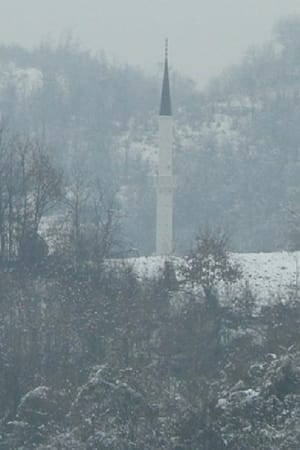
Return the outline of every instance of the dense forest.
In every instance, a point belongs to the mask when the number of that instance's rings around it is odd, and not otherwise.
[[[299,285],[291,286],[287,296],[270,299],[270,305],[262,307],[246,285],[234,296],[228,288],[226,297],[218,295],[218,280],[229,285],[242,277],[242,268],[231,266],[224,240],[215,236],[199,237],[183,268],[168,260],[155,277],[140,277],[133,271],[130,262],[97,265],[78,259],[76,267],[73,260],[53,255],[36,264],[1,270],[1,321],[0,398],[1,404],[0,447],[4,449],[116,449],[221,450],[278,449],[299,449],[300,386],[299,325],[300,316]]]
[[[153,276],[142,275],[133,268],[131,257],[154,252],[154,192],[152,181],[157,153],[157,115],[160,81],[131,66],[115,66],[103,55],[92,55],[71,39],[56,47],[46,43],[31,51],[18,46],[0,48],[0,437],[1,450],[91,449],[108,450],[148,449],[153,450],[298,450],[300,443],[300,310],[298,278],[283,296],[278,294],[260,304],[243,277],[243,269],[231,261],[229,250],[256,251],[299,248],[299,211],[300,35],[300,18],[278,22],[272,41],[263,48],[250,50],[239,66],[229,69],[200,93],[193,82],[172,71],[172,92],[175,120],[175,163],[177,180],[175,220],[176,252],[186,257],[166,260]],[[230,289],[239,280],[240,290]],[[203,231],[194,238],[199,227]]]
[[[298,194],[299,101],[299,18],[279,22],[274,29],[273,39],[262,48],[249,50],[240,65],[229,69],[203,92],[198,91],[194,82],[171,70],[171,86],[175,123],[175,169],[177,181],[175,204],[175,221],[176,253],[183,254],[200,226],[221,225],[231,234],[233,251],[250,251],[298,248],[297,218],[299,213]],[[157,118],[161,80],[147,76],[141,70],[128,66],[115,66],[104,55],[96,55],[82,49],[79,44],[70,39],[56,47],[46,43],[31,51],[18,47],[0,47],[0,105],[2,117],[11,133],[36,139],[48,147],[55,162],[70,176],[80,170],[83,179],[98,178],[104,190],[115,196],[120,211],[127,249],[135,254],[151,254],[154,250],[155,191],[152,180],[156,170],[155,166],[157,151]]]

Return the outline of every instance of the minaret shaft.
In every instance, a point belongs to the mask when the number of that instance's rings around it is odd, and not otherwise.
[[[160,176],[172,176],[173,172],[172,168],[173,166],[172,156],[173,134],[173,120],[172,116],[159,116],[159,161],[158,172]]]
[[[156,233],[156,253],[159,255],[170,255],[173,251],[173,194],[174,186],[172,153],[173,135],[173,120],[172,116],[159,116],[159,157],[157,183],[157,198]]]

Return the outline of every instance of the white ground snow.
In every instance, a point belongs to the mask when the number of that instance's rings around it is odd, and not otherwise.
[[[19,68],[13,63],[7,64],[0,64],[0,90],[13,86],[15,87],[19,101],[28,97],[34,92],[41,88],[43,84],[43,76],[42,72],[38,69],[34,67],[29,67],[25,69]]]
[[[234,254],[233,258],[240,263],[243,271],[243,280],[248,283],[251,289],[259,298],[264,299],[271,297],[275,297],[279,294],[286,297],[293,287],[299,287],[299,276],[300,252],[273,252],[271,253],[260,253],[238,254]]]
[[[262,303],[265,301],[276,300],[279,294],[285,299],[293,287],[299,286],[300,278],[300,252],[274,252],[272,253],[256,253],[232,254],[232,259],[240,264],[243,272],[243,277],[241,281],[233,287],[233,291],[241,289],[247,285]],[[164,263],[164,257],[142,257],[129,259],[134,269],[140,276],[145,276],[149,278],[157,276]],[[175,264],[175,266],[181,262],[181,258],[172,258]]]

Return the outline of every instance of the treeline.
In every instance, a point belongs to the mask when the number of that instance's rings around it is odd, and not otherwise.
[[[130,449],[202,450],[299,449],[300,378],[299,335],[300,304],[296,287],[292,287],[288,300],[279,298],[261,309],[247,287],[237,295],[229,294],[221,303],[214,284],[206,284],[223,276],[231,280],[231,272],[220,270],[218,264],[214,265],[212,279],[206,271],[218,253],[208,252],[202,240],[198,250],[203,252],[197,278],[196,271],[179,273],[169,260],[157,276],[150,279],[138,277],[127,262],[98,266],[82,264],[75,267],[49,257],[36,267],[1,270],[0,335],[0,400],[1,404],[0,445],[2,449],[106,449],[115,450]],[[195,251],[189,258],[196,257]]]
[[[8,121],[10,128],[23,135],[29,135],[44,143],[49,147],[56,162],[68,175],[74,166],[84,165],[87,171],[95,178],[100,178],[104,189],[119,192],[122,199],[123,227],[131,246],[139,253],[152,253],[154,246],[154,205],[155,192],[149,177],[153,173],[144,151],[144,144],[151,148],[150,155],[155,153],[157,129],[155,119],[158,109],[161,80],[147,76],[141,70],[128,66],[118,66],[112,63],[103,55],[97,55],[81,48],[80,44],[71,39],[56,45],[45,43],[30,52],[19,46],[0,46],[0,105],[1,117]],[[184,116],[191,118],[198,108],[196,104],[189,106],[191,100],[200,97],[193,83],[174,73],[172,83],[172,90],[176,103],[176,109],[180,108],[185,111]],[[132,149],[135,142],[136,150]]]
[[[1,88],[0,103],[4,119],[0,138],[0,449],[109,449],[222,450],[227,449],[297,450],[300,444],[299,286],[292,286],[285,298],[270,299],[270,305],[261,307],[246,285],[238,294],[228,288],[225,298],[218,295],[218,282],[231,283],[242,277],[242,271],[230,264],[225,241],[222,237],[200,236],[181,268],[168,261],[158,275],[150,279],[138,276],[128,262],[113,259],[139,250],[152,251],[154,197],[146,180],[151,168],[148,162],[131,154],[131,131],[137,129],[143,135],[156,111],[157,84],[137,71],[127,68],[118,69],[69,43],[55,48],[45,45],[30,53],[18,47],[0,49],[0,58],[9,75]],[[214,83],[207,94],[197,94],[194,85],[178,76],[176,83],[180,129],[176,136],[177,195],[175,217],[177,249],[185,250],[195,229],[201,224],[221,222],[233,232],[233,247],[241,249],[268,249],[287,246],[289,230],[293,231],[293,245],[298,246],[298,115],[299,111],[297,31],[300,27],[298,19],[280,25],[273,45],[253,53],[241,66]],[[17,73],[30,67],[36,69],[26,81],[26,89],[19,90]],[[116,145],[116,135],[125,137],[127,152],[122,153]],[[152,145],[154,136],[146,137],[146,144]]]
[[[0,140],[0,257],[2,264],[20,259],[25,263],[43,258],[47,253],[47,245],[38,234],[41,221],[47,212],[49,207],[62,196],[62,179],[60,171],[54,169],[45,147],[41,144],[30,140],[22,141],[17,137],[8,138],[2,125]]]
[[[299,169],[298,152],[300,139],[299,130],[299,56],[298,39],[300,22],[298,17],[281,21],[275,28],[271,42],[260,49],[249,50],[240,65],[230,69],[212,83],[204,92],[200,93],[193,82],[171,70],[171,84],[175,123],[174,163],[177,180],[174,223],[177,253],[184,253],[190,244],[190,236],[194,235],[200,225],[219,224],[226,227],[232,233],[232,248],[237,251],[251,251],[299,248],[298,216]],[[35,137],[49,147],[54,158],[68,175],[74,166],[84,165],[94,178],[100,178],[103,188],[118,193],[122,215],[123,229],[130,247],[140,254],[151,254],[154,248],[155,212],[155,191],[150,177],[155,171],[155,154],[157,147],[157,108],[159,102],[161,79],[148,77],[140,70],[127,66],[115,66],[103,55],[95,55],[81,48],[79,44],[70,40],[56,46],[45,44],[30,52],[19,47],[0,47],[0,104],[1,114],[18,133]]]
[[[193,82],[171,70],[171,84],[175,123],[175,168],[177,180],[174,223],[177,252],[184,254],[199,225],[222,224],[232,233],[232,249],[239,251],[251,251],[299,248],[298,216],[299,169],[298,152],[300,139],[299,130],[299,39],[300,19],[296,17],[281,21],[275,28],[271,42],[260,49],[250,49],[239,66],[230,69],[212,83],[205,92],[200,93]],[[52,154],[67,174],[74,163],[81,165],[83,161],[94,177],[99,177],[103,186],[119,193],[123,228],[130,244],[139,254],[152,254],[154,245],[155,190],[150,180],[154,170],[154,156],[157,146],[157,124],[155,120],[159,100],[161,80],[145,76],[140,70],[127,66],[112,65],[105,56],[91,54],[70,40],[56,46],[45,44],[30,52],[19,47],[0,47],[1,78],[0,99],[1,115],[9,121],[11,128],[23,134],[33,136],[50,146]]]
[[[191,143],[188,139],[186,145],[182,140],[177,156],[177,166],[178,186],[176,208],[178,235],[187,242],[197,223],[223,224],[232,234],[233,248],[237,251],[267,251],[295,248],[299,248],[299,142],[300,82],[299,49],[300,19],[297,16],[280,21],[275,27],[271,41],[261,48],[253,48],[248,51],[240,64],[227,70],[223,75],[212,81],[205,94],[205,99],[202,105],[202,114],[198,124],[199,133]],[[189,216],[189,225],[184,219]]]
[[[43,262],[49,254],[59,257],[75,267],[81,262],[86,261],[100,266],[105,258],[123,255],[122,250],[119,206],[114,192],[105,190],[98,177],[92,175],[83,164],[74,163],[68,174],[54,161],[51,151],[45,143],[34,138],[26,138],[11,133],[7,125],[3,121],[0,131],[0,260],[2,268],[21,266],[32,267]]]

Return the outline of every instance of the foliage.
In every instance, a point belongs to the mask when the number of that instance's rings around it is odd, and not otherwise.
[[[1,447],[6,448],[74,449],[101,448],[113,449],[132,448],[160,448],[165,450],[248,449],[258,446],[263,449],[296,449],[298,444],[299,374],[299,303],[293,296],[289,303],[271,305],[258,311],[255,299],[247,289],[238,297],[215,309],[210,307],[198,291],[184,290],[175,282],[173,270],[168,265],[157,280],[138,279],[130,266],[117,263],[101,267],[80,265],[75,270],[49,258],[32,272],[21,268],[1,272],[0,398],[1,404]]]
[[[210,299],[213,292],[221,281],[225,283],[233,283],[240,279],[242,274],[239,266],[235,263],[231,261],[229,253],[227,249],[228,243],[227,237],[222,232],[206,231],[198,234],[196,238],[194,247],[190,251],[188,255],[185,259],[185,264],[182,266],[181,271],[185,281],[201,285],[207,298]]]
[[[54,165],[49,155],[49,151],[44,144],[34,140],[21,140],[16,136],[10,136],[7,128],[2,124],[0,140],[0,171],[1,175],[0,188],[0,258],[2,262],[13,261],[20,259],[26,264],[39,263],[47,254],[47,246],[39,233],[41,222],[62,196],[62,173]]]
[[[128,210],[127,228],[137,240],[147,241],[150,250],[151,223],[138,236],[136,230],[148,221],[153,201],[147,185],[139,190],[151,165],[130,155],[120,157],[113,135],[128,132],[128,121],[133,118],[130,129],[149,127],[155,106],[156,88],[153,82],[129,67],[116,68],[73,45],[46,46],[30,52],[17,48],[0,48],[0,58],[4,63],[11,61],[26,70],[29,62],[36,67],[43,82],[21,95],[13,81],[6,78],[1,86],[3,114],[8,116],[16,133],[9,133],[6,125],[2,127],[0,149],[0,447],[4,449],[79,450],[93,449],[232,450],[295,450],[299,448],[300,386],[300,312],[298,291],[261,308],[248,286],[236,295],[227,292],[221,302],[216,293],[219,283],[233,283],[241,276],[241,270],[230,260],[225,235],[209,232],[199,235],[179,275],[170,260],[156,278],[139,278],[128,262],[108,259],[120,255],[120,211],[127,193]],[[196,95],[194,86],[178,76],[174,78],[177,92],[193,100],[193,113],[187,113],[188,122],[197,128],[201,117],[201,139],[193,141],[183,153],[179,137],[176,143],[176,163],[181,189],[177,190],[177,225],[184,243],[200,216],[209,222],[217,223],[220,217],[239,236],[235,245],[262,249],[285,241],[283,220],[287,212],[277,204],[298,196],[299,96],[295,95],[299,86],[298,19],[280,25],[273,45],[249,53],[241,65],[217,81],[205,95]],[[42,226],[52,211],[63,220],[53,226],[52,234]],[[145,217],[140,217],[136,207],[142,198]],[[229,124],[230,134],[224,138],[224,123]],[[189,102],[182,102],[181,111],[189,110]],[[30,139],[22,138],[25,127]],[[187,284],[194,284],[195,289],[186,289]],[[179,118],[184,129],[185,117]]]

